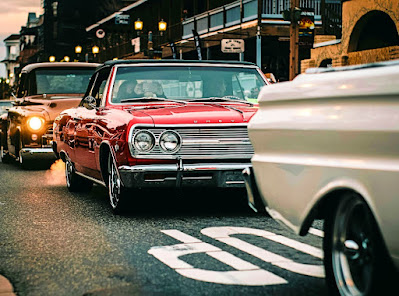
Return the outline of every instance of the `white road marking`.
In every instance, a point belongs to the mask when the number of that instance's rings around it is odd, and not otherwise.
[[[237,238],[231,237],[229,235],[238,234],[249,234],[259,236],[282,244],[292,248],[320,259],[323,258],[323,254],[322,250],[306,244],[263,230],[243,227],[212,227],[201,230],[201,233],[238,249],[271,264],[296,273],[321,278],[325,277],[324,268],[322,265],[314,265],[297,263],[292,260],[273,253],[253,245]]]
[[[197,239],[177,230],[163,230],[162,232],[180,241],[189,243],[167,246],[153,247],[147,252],[162,262],[175,270],[180,274],[186,277],[200,281],[233,285],[242,285],[257,286],[283,284],[287,284],[286,280],[268,271],[261,269],[257,266],[250,263],[220,249],[210,244],[202,242]],[[196,268],[182,260],[178,258],[187,254],[204,253],[237,270],[231,271],[215,271]]]
[[[253,264],[239,258],[227,252],[223,251],[219,252],[207,252],[208,255],[238,270],[252,270],[259,269],[259,267]]]
[[[201,243],[202,241],[196,238],[186,234],[178,230],[161,230],[161,232],[178,240],[184,243]]]
[[[220,284],[231,285],[261,286],[282,284],[286,284],[288,282],[282,278],[275,275],[265,270],[261,269],[257,270],[239,271],[215,271],[199,269],[182,269],[176,271],[183,276],[200,281]]]
[[[314,228],[310,227],[309,232],[310,233],[317,236],[322,237],[324,237],[324,232],[321,230]]]

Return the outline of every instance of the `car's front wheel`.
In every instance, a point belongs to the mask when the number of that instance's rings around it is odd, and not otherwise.
[[[19,158],[19,163],[21,167],[22,168],[26,170],[31,169],[34,167],[34,163],[33,160],[29,160],[25,159],[21,153],[20,153],[19,157],[18,160]]]
[[[69,191],[72,192],[86,192],[90,191],[93,185],[93,182],[76,174],[75,169],[73,164],[69,158],[66,158],[65,165],[66,184]]]
[[[326,218],[325,222],[324,251],[324,262],[327,282],[332,295],[375,295],[376,291],[380,292],[385,288],[389,277],[390,269],[389,261],[378,227],[370,210],[364,200],[358,195],[354,193],[345,193],[338,203]]]
[[[115,214],[119,214],[123,212],[124,198],[125,200],[126,190],[123,185],[119,175],[114,161],[111,152],[108,158],[108,184],[109,196],[110,204],[112,209]]]
[[[9,163],[11,162],[13,158],[7,153],[4,151],[4,147],[2,145],[0,148],[0,158],[2,163]]]

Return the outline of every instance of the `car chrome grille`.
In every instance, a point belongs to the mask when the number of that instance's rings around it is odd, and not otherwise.
[[[183,159],[250,159],[254,152],[248,136],[247,125],[234,126],[230,126],[220,127],[173,127],[171,126],[159,128],[151,128],[137,127],[132,134],[132,138],[139,130],[147,130],[152,132],[155,136],[156,140],[156,144],[152,151],[145,153],[136,151],[131,147],[132,154],[138,158],[151,158],[174,159],[180,157]],[[176,132],[181,136],[182,142],[180,150],[175,153],[167,153],[162,150],[158,144],[160,134],[166,130],[172,130]]]

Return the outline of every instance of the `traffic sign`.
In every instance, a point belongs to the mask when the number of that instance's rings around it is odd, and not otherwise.
[[[221,51],[224,53],[243,53],[245,50],[245,43],[243,39],[222,39],[221,42]]]
[[[115,18],[115,24],[128,25],[130,24],[130,15],[120,14],[121,15],[116,15]]]

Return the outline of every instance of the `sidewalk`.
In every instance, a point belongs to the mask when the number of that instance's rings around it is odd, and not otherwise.
[[[0,275],[0,296],[15,296],[17,295],[13,292],[13,288],[11,284],[4,276]]]

